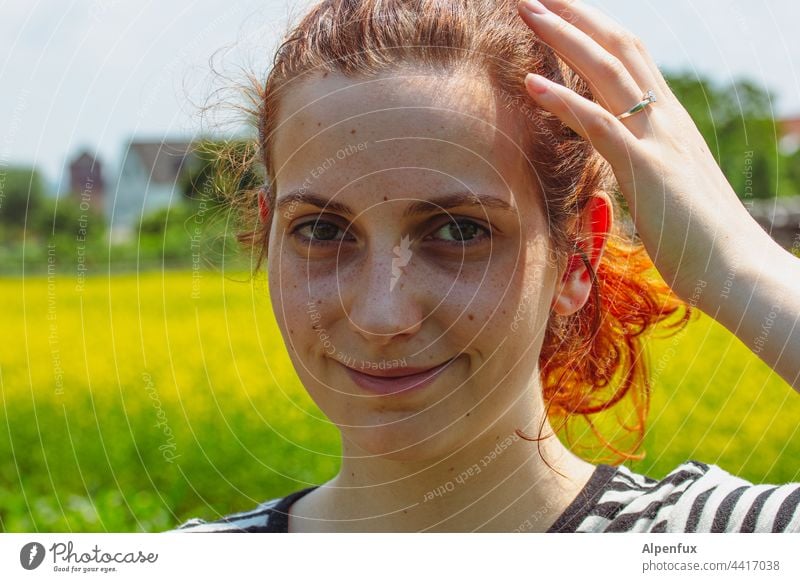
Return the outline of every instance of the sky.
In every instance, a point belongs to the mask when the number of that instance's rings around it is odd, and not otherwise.
[[[223,74],[235,75],[243,66],[265,75],[272,55],[289,23],[296,21],[315,0],[198,0],[175,2],[148,0],[0,0],[0,171],[12,165],[33,165],[40,169],[54,189],[65,177],[67,162],[85,148],[100,157],[108,173],[114,175],[130,139],[187,138],[203,130],[230,131],[224,114],[201,117],[200,109],[223,83],[211,70],[210,57]],[[598,6],[640,37],[664,72],[689,71],[724,83],[743,76],[774,92],[774,117],[800,117],[800,2],[789,0],[593,0],[588,3]]]

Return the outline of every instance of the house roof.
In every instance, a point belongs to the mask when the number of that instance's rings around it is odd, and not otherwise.
[[[134,141],[128,146],[137,156],[145,169],[149,174],[151,183],[174,184],[177,180],[185,163],[193,156],[193,142],[171,141],[154,142]]]
[[[87,151],[83,151],[83,152],[74,158],[70,163],[70,167],[75,167],[79,165],[89,165],[94,164],[100,162],[96,158]]]
[[[780,120],[779,121],[780,134],[783,136],[792,135],[800,135],[800,117],[796,117],[794,118],[788,118]]]

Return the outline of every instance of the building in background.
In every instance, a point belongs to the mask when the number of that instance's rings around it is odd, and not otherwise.
[[[194,158],[192,141],[144,141],[132,140],[125,149],[115,190],[107,205],[107,213],[109,224],[109,233],[112,241],[122,241],[130,239],[134,235],[142,216],[180,202],[183,195],[181,189],[181,180]]]
[[[800,149],[800,117],[788,118],[778,121],[779,141],[781,152],[787,155],[792,155]]]
[[[70,164],[69,169],[70,180],[69,185],[69,195],[78,198],[83,205],[99,214],[103,214],[106,204],[106,185],[104,179],[101,160],[84,149]]]

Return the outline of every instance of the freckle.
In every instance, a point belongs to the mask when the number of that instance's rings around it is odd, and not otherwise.
[[[385,195],[383,198],[384,201],[387,201],[388,199],[387,195],[386,197]]]
[[[468,314],[468,318],[470,321],[474,320],[474,315],[472,314]]]
[[[454,467],[450,467],[449,470],[449,471],[453,471],[454,469]]]
[[[355,128],[354,130],[353,128],[350,133],[353,134],[357,133],[356,132]]]
[[[323,78],[327,77],[328,76],[328,72],[324,72]]]
[[[321,126],[321,122],[318,122],[317,126],[318,124],[318,127]]]
[[[471,415],[470,414],[469,412],[467,413],[466,414],[467,417]]]
[[[321,304],[322,303],[321,299],[318,299],[317,302],[317,304]]]

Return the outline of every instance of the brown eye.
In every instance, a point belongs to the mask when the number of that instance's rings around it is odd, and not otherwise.
[[[320,220],[315,220],[304,223],[293,230],[292,235],[299,239],[302,243],[313,245],[323,245],[338,244],[345,240],[339,233],[344,234],[343,228],[332,222]]]
[[[447,244],[463,246],[468,246],[473,244],[477,244],[490,237],[491,231],[485,227],[474,221],[466,219],[453,219],[440,227],[434,234],[434,239]]]

